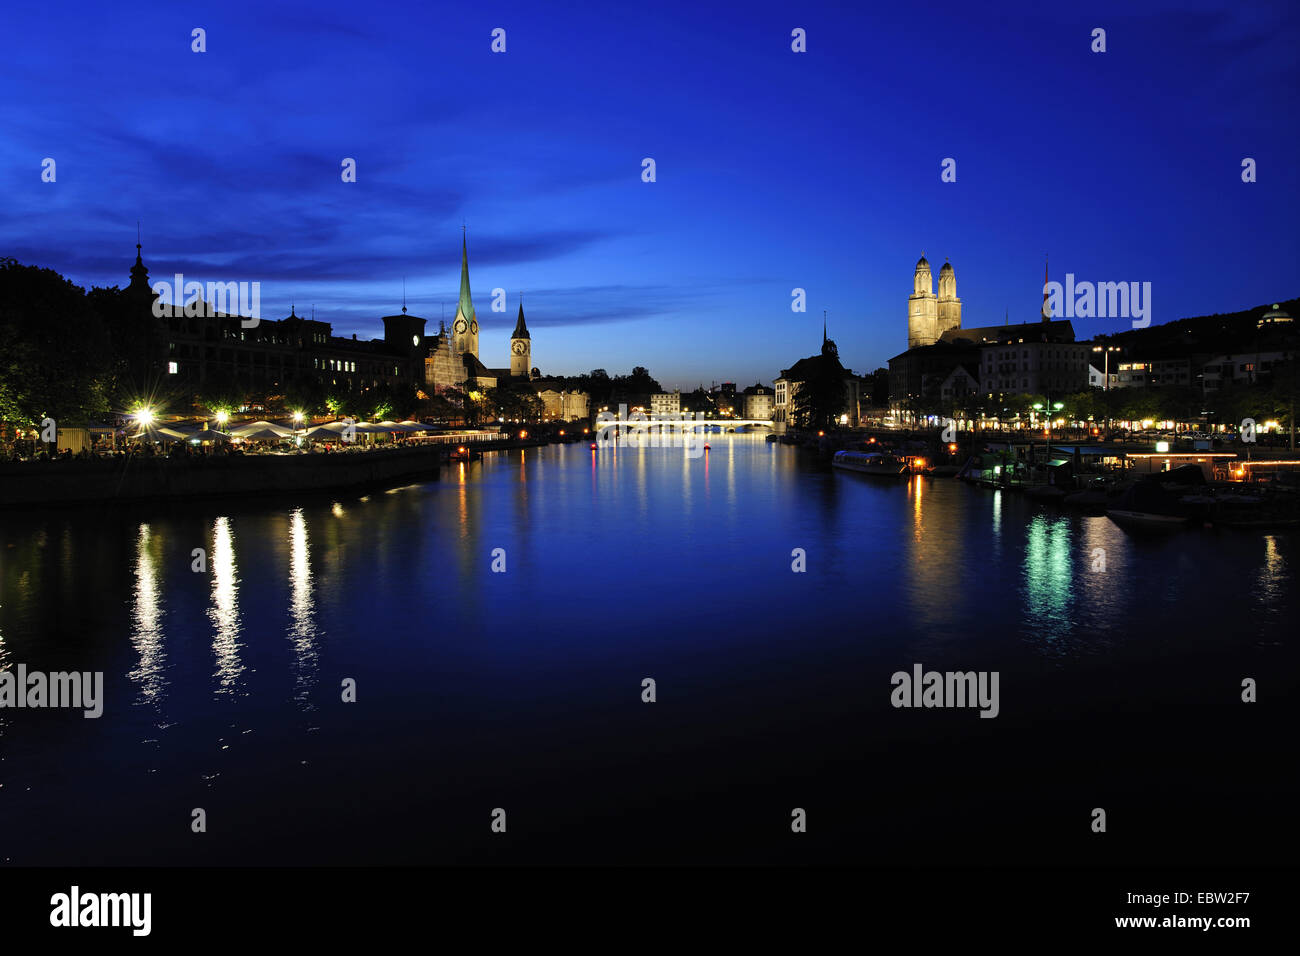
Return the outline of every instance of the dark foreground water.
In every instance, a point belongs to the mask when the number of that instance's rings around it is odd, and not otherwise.
[[[795,450],[746,436],[714,436],[708,457],[690,460],[681,449],[590,450],[580,445],[504,453],[446,471],[441,481],[358,497],[0,513],[0,666],[105,672],[105,711],[97,721],[72,711],[0,710],[0,860],[10,864],[563,862],[1232,863],[1291,861],[1295,851],[1296,536],[1202,531],[1134,538],[1108,522],[942,479],[895,483],[819,470]],[[999,671],[999,716],[982,720],[975,709],[893,709],[890,676],[917,663],[928,669]],[[1240,701],[1244,677],[1258,680],[1259,703]],[[808,833],[791,833],[792,809],[807,811]],[[1106,809],[1107,833],[1091,832],[1093,808]],[[657,702],[642,703],[642,678],[657,681]],[[207,833],[191,832],[193,808],[206,810]],[[507,833],[491,832],[493,808],[506,810]],[[192,572],[193,548],[206,549],[208,571]],[[356,680],[356,703],[341,701],[342,681]],[[494,549],[504,549],[505,573],[492,573]],[[792,572],[793,549],[805,553],[806,572]]]

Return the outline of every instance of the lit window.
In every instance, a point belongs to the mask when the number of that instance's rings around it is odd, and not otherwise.
[[[168,374],[178,374],[179,369],[178,362],[172,361],[168,363]]]

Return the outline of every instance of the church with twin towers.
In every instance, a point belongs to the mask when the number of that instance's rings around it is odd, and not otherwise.
[[[951,264],[947,260],[940,270],[937,297],[934,292],[930,264],[923,253],[914,271],[914,290],[908,301],[908,349],[937,343],[947,331],[961,329],[961,302],[956,293],[955,273]]]

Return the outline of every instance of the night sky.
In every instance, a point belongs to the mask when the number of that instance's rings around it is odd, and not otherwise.
[[[819,346],[823,308],[845,365],[869,372],[906,347],[906,300],[921,251],[937,267],[952,258],[966,326],[1037,320],[1046,252],[1054,278],[1152,282],[1154,323],[1292,298],[1298,288],[1296,91],[1300,4],[1105,4],[901,4],[825,5],[745,3],[727,14],[700,4],[354,3],[8,4],[0,44],[0,255],[57,269],[81,285],[126,285],[139,220],[152,279],[261,280],[263,318],[314,311],[340,334],[381,335],[380,316],[400,310],[404,276],[410,310],[436,322],[456,307],[462,221],[468,224],[471,276],[487,365],[504,365],[521,289],[537,364],[546,374],[647,365],[665,386],[764,381]],[[1125,320],[1075,320],[1079,338],[1128,326]],[[1090,52],[1092,28],[1107,29],[1107,53]],[[1241,182],[1242,158],[1258,161],[1258,183]],[[791,313],[792,288],[806,288],[808,312]],[[944,157],[957,159],[957,183],[939,181]],[[358,182],[341,182],[342,158],[357,159]],[[207,30],[207,53],[191,53],[192,28]],[[808,53],[790,51],[793,28],[807,30]],[[657,160],[657,183],[641,182],[642,158]],[[490,52],[494,27],[507,30],[507,53]],[[508,310],[491,312],[492,288],[508,290]],[[57,160],[57,183],[41,182],[43,158]]]

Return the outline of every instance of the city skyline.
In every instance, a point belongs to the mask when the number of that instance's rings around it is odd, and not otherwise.
[[[911,943],[1118,938],[1148,928],[1270,940],[1296,854],[1290,706],[1300,693],[1300,293],[1295,109],[1300,6],[1288,0],[926,4],[416,3],[411,0],[100,4],[73,0],[6,9],[0,68],[0,805],[9,936],[247,941],[269,934],[375,943],[430,923],[410,901],[446,875],[482,903],[435,915],[451,931],[520,927],[536,945],[563,912],[603,941],[646,920],[625,878],[639,868],[707,879],[682,912],[694,932],[751,923],[769,940],[776,908],[806,942],[832,907]],[[813,920],[776,878],[822,869],[855,907],[822,892]],[[714,902],[720,876],[760,912],[737,918]],[[499,866],[516,892],[478,887]],[[620,906],[583,890],[593,876]]]
[[[548,374],[647,366],[665,386],[764,381],[816,347],[824,312],[848,365],[867,373],[901,351],[911,272],[918,256],[954,263],[967,326],[1035,321],[1045,254],[1053,277],[1153,284],[1153,324],[1295,298],[1285,264],[1300,252],[1290,223],[1297,204],[1285,163],[1297,144],[1293,128],[1268,124],[1288,104],[1297,69],[1284,48],[1295,13],[1279,4],[1244,13],[1125,14],[1121,8],[1075,16],[1027,7],[1005,20],[937,4],[920,18],[898,11],[835,18],[768,5],[741,24],[701,11],[537,14],[504,6],[489,20],[457,12],[374,11],[365,24],[327,3],[306,22],[278,12],[247,20],[248,7],[154,15],[144,22],[76,5],[86,29],[65,38],[36,11],[18,11],[0,80],[27,100],[4,114],[10,135],[0,149],[11,213],[0,227],[0,249],[26,263],[53,268],[82,286],[125,284],[138,219],[152,274],[262,283],[263,318],[312,309],[341,334],[381,335],[380,317],[406,306],[432,323],[455,312],[460,227],[466,223],[485,355],[506,355],[520,291],[529,299],[529,325],[546,336],[534,360]],[[400,34],[437,36],[437,67],[393,55]],[[1126,328],[1126,319],[1076,321],[1079,339]],[[47,76],[27,69],[59,47],[68,69]],[[1258,182],[1241,182],[1242,157],[1257,161]],[[1107,52],[1092,53],[1090,32],[1107,29]],[[807,30],[807,53],[792,52],[790,31]],[[957,182],[941,182],[941,160],[956,159]],[[507,30],[506,53],[491,52],[492,29]],[[341,181],[342,159],[357,160],[357,182]],[[792,289],[806,290],[806,313],[790,311]],[[643,158],[656,159],[656,182],[641,182]],[[57,161],[56,182],[41,182],[43,159]],[[490,310],[491,289],[506,290],[506,310]],[[205,29],[206,52],[192,52],[192,28]]]

